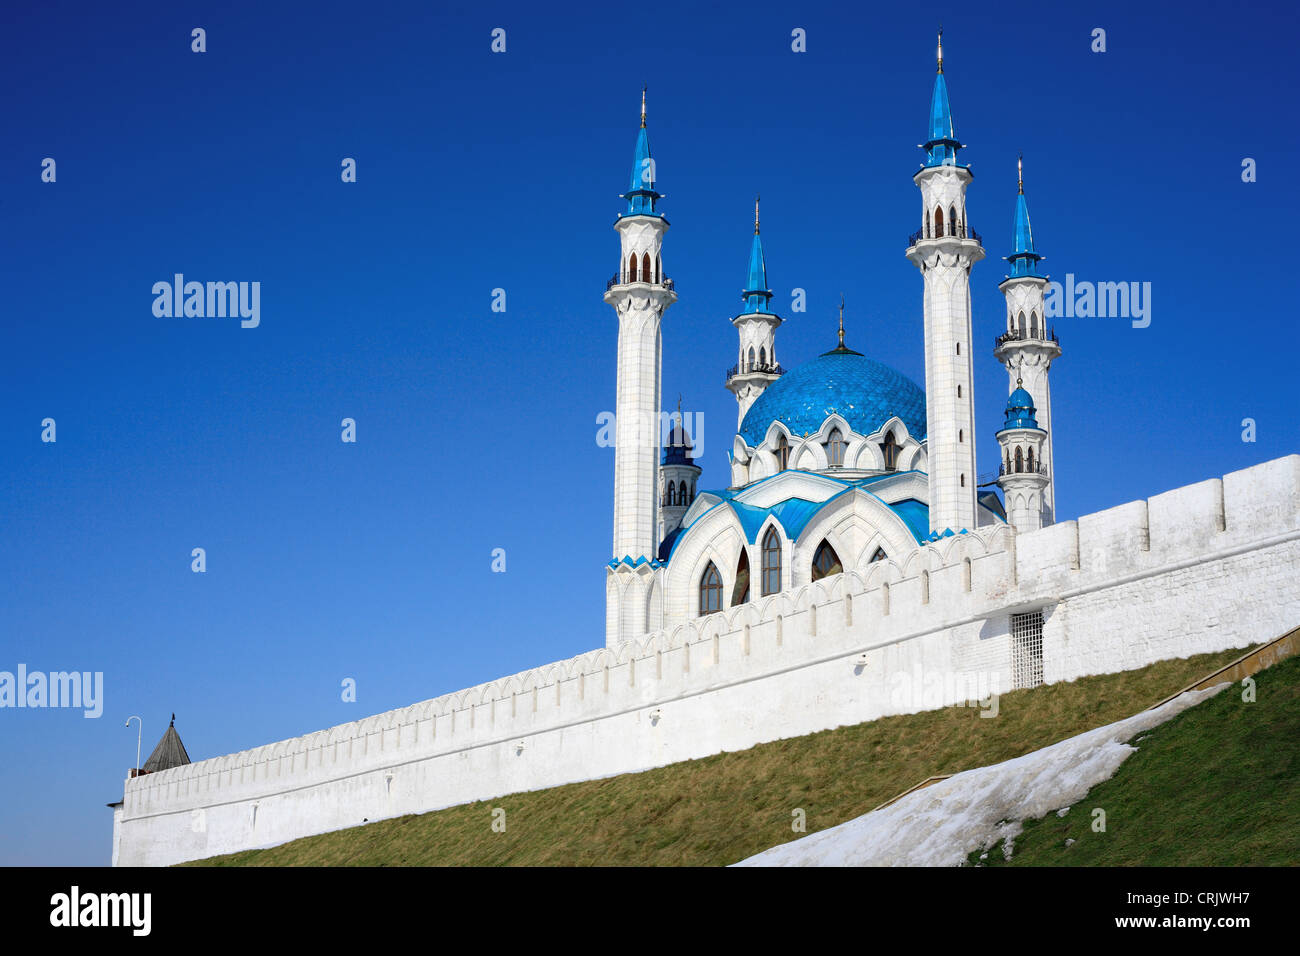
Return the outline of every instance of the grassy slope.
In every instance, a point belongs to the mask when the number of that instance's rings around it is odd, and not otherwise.
[[[1139,711],[1243,653],[1237,650],[1154,664],[1140,670],[1090,678],[1003,695],[998,718],[980,718],[978,709],[959,707],[883,719],[632,774],[499,798],[300,839],[277,847],[202,860],[199,865],[715,865],[731,863],[797,836],[790,828],[794,807],[806,811],[808,833],[825,829],[862,814],[930,775],[960,771],[1009,759]],[[507,810],[507,832],[493,832],[490,825],[494,806]]]
[[[1300,657],[1294,657],[1256,675],[1256,702],[1244,702],[1240,683],[1142,736],[1137,749],[1111,779],[1097,786],[1063,818],[1051,813],[1042,820],[1026,822],[1025,832],[1014,840],[1012,865],[1169,866],[1297,865],[1300,861]],[[1092,832],[1093,808],[1105,810],[1105,833]],[[1005,865],[1001,844],[989,852],[985,865]],[[976,853],[969,862],[981,863]]]

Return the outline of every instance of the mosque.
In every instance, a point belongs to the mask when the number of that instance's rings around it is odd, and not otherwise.
[[[901,373],[845,345],[842,301],[838,346],[790,372],[778,363],[775,335],[784,320],[773,311],[757,203],[742,311],[731,320],[738,334],[737,360],[725,379],[739,406],[729,485],[725,490],[704,491],[679,412],[662,453],[641,427],[661,409],[661,320],[678,296],[662,265],[662,245],[669,223],[661,211],[646,123],[645,96],[625,210],[614,224],[621,241],[620,266],[604,296],[618,315],[614,536],[607,576],[606,645],[612,648],[681,623],[887,559],[902,565],[909,553],[928,542],[1001,522],[1025,532],[1053,524],[1055,510],[1049,369],[1062,350],[1045,321],[1043,258],[1035,249],[1020,170],[1010,271],[1000,285],[1007,304],[1005,332],[997,338],[994,356],[1008,371],[1006,419],[996,436],[1003,459],[996,480],[980,483],[976,471],[970,272],[985,255],[981,237],[967,225],[966,193],[973,174],[962,162],[945,79],[941,32],[924,159],[913,179],[921,195],[919,228],[910,236],[906,254],[923,276],[925,390]]]

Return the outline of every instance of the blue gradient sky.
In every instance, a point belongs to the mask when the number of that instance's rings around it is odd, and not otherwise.
[[[193,759],[215,756],[369,715],[587,650],[603,642],[603,564],[611,557],[612,451],[596,445],[596,416],[614,403],[615,318],[600,298],[619,256],[612,224],[630,170],[641,83],[649,84],[651,138],[671,228],[662,259],[681,296],[664,320],[664,401],[704,415],[703,487],[724,486],[736,403],[726,390],[757,189],[776,308],[788,314],[791,288],[807,289],[809,308],[778,331],[778,356],[790,368],[834,346],[838,295],[846,294],[847,343],[922,382],[921,279],[902,254],[920,213],[914,184],[933,80],[934,27],[941,18],[956,130],[975,173],[968,211],[990,254],[973,272],[980,471],[993,470],[1006,375],[991,356],[1014,214],[1016,152],[1023,149],[1034,234],[1054,277],[1153,283],[1151,327],[1101,318],[1056,320],[1065,353],[1052,372],[1060,516],[1082,514],[1297,451],[1295,269],[1284,237],[1300,218],[1287,164],[1295,157],[1295,5],[1235,9],[1209,4],[672,5],[443,5],[319,3],[288,13],[267,4],[47,4],[8,9],[0,38],[3,339],[0,355],[0,669],[104,671],[106,713],[0,710],[0,863],[107,863],[111,812],[136,746],[127,715],[144,717],[146,756],[172,713]],[[153,317],[151,286],[178,271],[193,279],[261,281],[262,322]],[[207,28],[208,53],[190,53],[191,27]],[[357,419],[358,444],[339,442],[341,418]],[[342,157],[357,158],[359,182],[340,183]],[[491,28],[507,29],[508,53],[489,52]],[[191,548],[207,549],[208,573],[190,573]],[[1089,52],[1092,28],[1107,29],[1108,53]],[[1241,182],[1242,157],[1257,159],[1259,183]],[[58,160],[58,183],[39,182],[45,156]],[[58,420],[57,444],[40,442],[42,418]],[[807,29],[808,53],[790,52],[792,28]],[[342,678],[358,680],[358,703],[340,701]],[[494,547],[507,549],[508,573],[490,573]],[[1258,442],[1242,443],[1242,418],[1258,420]],[[494,287],[507,289],[508,312],[489,310]]]

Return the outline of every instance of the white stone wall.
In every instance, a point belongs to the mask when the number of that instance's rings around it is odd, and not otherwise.
[[[902,565],[883,562],[685,624],[613,650],[603,649],[474,688],[306,736],[126,781],[115,864],[158,865],[274,843],[376,819],[652,767],[898,713],[916,712],[1010,687],[1009,613],[1044,608],[1044,677],[1049,683],[1270,639],[1300,622],[1300,456],[1293,456],[1022,535],[1001,525],[915,549]]]

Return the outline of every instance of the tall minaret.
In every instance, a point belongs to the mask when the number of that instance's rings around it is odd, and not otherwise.
[[[1036,253],[1023,188],[1023,161],[1018,160],[1018,190],[1013,254],[1007,258],[1011,273],[998,285],[1007,302],[1007,329],[997,340],[994,356],[1009,370],[1009,391],[1017,388],[1022,381],[1027,392],[1034,397],[1038,407],[1037,419],[1046,431],[1046,438],[1042,449],[1041,470],[1046,476],[1046,486],[1043,492],[1043,524],[1053,524],[1055,515],[1051,404],[1048,374],[1052,363],[1062,352],[1054,332],[1048,329],[1045,321],[1044,292],[1048,285],[1048,277],[1040,273],[1038,264],[1044,257]]]
[[[957,153],[963,146],[956,139],[943,70],[942,34],[940,30],[937,73],[932,100],[929,139],[923,145],[926,160],[913,178],[922,195],[922,225],[911,237],[906,255],[923,274],[930,531],[973,529],[976,523],[976,488],[972,348],[972,316],[969,280],[970,267],[984,257],[979,235],[969,228],[964,193],[973,176],[968,166],[958,165]]]
[[[646,124],[645,93],[643,89],[640,126],[628,192],[622,195],[628,206],[614,224],[620,238],[619,270],[607,285],[604,300],[615,308],[618,317],[613,552],[611,575],[636,574],[636,564],[654,561],[657,547],[660,437],[659,430],[661,379],[661,321],[664,310],[677,300],[672,281],[664,277],[661,253],[662,239],[670,224],[655,207],[662,195],[655,190],[656,172],[649,145]],[[607,643],[611,644],[645,634],[646,603],[643,590],[631,589],[629,581],[607,581]]]
[[[760,232],[759,200],[756,196],[755,203],[754,233],[745,289],[742,294],[745,309],[731,321],[739,333],[738,363],[728,376],[725,386],[735,394],[738,404],[738,431],[749,409],[766,387],[784,373],[775,359],[774,332],[782,323],[782,319],[770,310],[771,292],[768,288],[765,260]]]

